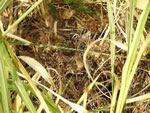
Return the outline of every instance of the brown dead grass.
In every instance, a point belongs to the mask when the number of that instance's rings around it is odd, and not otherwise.
[[[15,34],[25,39],[34,43],[45,44],[65,47],[67,48],[86,49],[89,44],[96,39],[102,37],[106,31],[102,34],[103,31],[108,24],[107,10],[105,4],[92,3],[86,3],[83,5],[95,8],[103,15],[99,16],[92,14],[94,15],[89,15],[82,11],[75,11],[74,7],[79,4],[69,5],[64,4],[62,0],[54,0],[50,3],[55,6],[56,10],[56,15],[55,19],[50,13],[43,14],[40,7],[32,12],[29,16],[24,19],[13,32]],[[83,53],[78,51],[63,50],[59,50],[51,48],[44,48],[28,46],[21,46],[13,46],[17,54],[20,55],[29,56],[39,61],[47,70],[52,76],[55,83],[56,88],[56,92],[62,91],[70,78],[71,80],[66,90],[62,96],[67,99],[73,102],[77,102],[90,82],[83,64]],[[110,75],[104,71],[110,71],[111,67],[109,57],[110,59],[110,42],[105,41],[101,44],[95,45],[92,50],[101,53],[97,56],[88,54],[88,64],[90,71],[94,78],[102,72],[104,72],[97,81],[101,83],[107,88],[98,85],[99,89],[95,87],[91,90],[88,96],[87,109],[90,110],[95,110],[101,107],[110,103],[110,97],[109,93],[112,93]],[[148,87],[143,91],[141,92],[142,89],[150,84],[149,67],[150,69],[149,55],[147,54],[141,62],[135,78],[133,81],[132,86],[130,90],[129,97],[139,92],[137,95],[145,94],[150,92],[150,87]],[[22,4],[19,0],[15,0],[9,7],[7,11],[5,11],[1,17],[3,24],[5,29],[17,19],[32,3],[31,1]],[[118,48],[117,47],[116,53],[119,57],[116,58],[115,65],[115,73],[120,77],[125,60],[126,53]],[[133,104],[135,107],[125,112],[130,113],[132,112],[137,113],[141,113],[145,111],[150,112],[149,102],[137,102]],[[125,32],[126,19],[124,16],[127,10],[125,10],[120,16],[120,24]],[[125,40],[119,29],[116,27],[117,40]],[[64,103],[60,102],[61,107],[66,111],[70,108]],[[27,65],[25,66],[28,71],[32,76],[32,71]],[[56,69],[60,76],[58,76],[55,72],[50,70],[50,68]],[[101,64],[103,66],[99,69],[98,69]],[[45,23],[49,20],[49,24]],[[106,62],[104,61],[109,60]]]

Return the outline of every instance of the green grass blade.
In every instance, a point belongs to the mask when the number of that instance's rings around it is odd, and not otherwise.
[[[150,40],[150,35],[149,35],[142,45],[139,52],[138,53],[135,63],[134,62],[133,68],[131,72],[130,76],[128,80],[127,89],[131,88],[130,87],[130,85],[133,79],[135,73],[137,69],[137,67],[141,58],[144,51],[148,44],[149,44]],[[125,93],[127,96],[128,90],[124,90],[126,91]]]
[[[0,13],[2,13],[12,1],[13,0],[1,0],[0,3]]]
[[[48,92],[45,92],[48,94],[44,95],[45,94],[42,95],[50,109],[51,113],[61,113],[59,109],[50,96]]]
[[[132,35],[133,31],[132,33],[133,25],[133,19],[134,13],[133,15],[134,11],[134,0],[131,0],[130,6],[130,10],[129,23],[129,27],[128,31],[129,29],[128,34],[128,52],[129,54],[129,50],[131,43],[132,39]]]
[[[121,113],[123,109],[126,99],[128,93],[124,93],[127,92],[128,92],[129,88],[128,86],[127,88],[127,84],[129,84],[129,79],[131,75],[131,70],[132,72],[133,65],[135,62],[136,57],[137,53],[137,49],[140,42],[140,39],[142,35],[146,21],[150,10],[150,0],[149,0],[147,5],[145,9],[142,13],[138,23],[137,28],[135,32],[135,33],[132,44],[131,44],[132,46],[130,48],[129,54],[128,54],[126,62],[123,69],[122,78],[121,88],[119,97],[117,106],[116,113]]]
[[[7,46],[9,52],[11,56],[11,57],[16,65],[16,66],[22,73],[26,79],[29,83],[36,94],[36,95],[39,99],[43,108],[45,109],[47,113],[50,113],[50,110],[47,105],[41,94],[41,93],[34,83],[33,82],[27,71],[25,69],[16,56],[13,51],[10,47],[10,46],[6,40],[5,43]]]
[[[117,74],[116,76],[113,72],[112,75],[114,76],[115,80],[115,84],[114,89],[113,96],[111,100],[110,113],[114,113],[115,109],[114,109],[116,106],[117,97],[120,85],[119,78],[118,80]]]
[[[125,65],[126,69],[125,68],[123,72],[125,73],[126,71],[129,72],[125,74],[129,75],[130,70],[131,71],[133,64],[135,60],[137,49],[140,42],[141,37],[143,32],[146,21],[150,10],[150,6],[149,8],[150,4],[150,1],[149,1],[147,6],[143,12],[137,26],[137,28],[135,32],[132,44],[133,45],[129,48],[131,52],[130,51],[128,57],[127,55],[127,60]]]
[[[3,113],[2,106],[0,102],[0,113]],[[1,101],[1,100],[0,99],[0,101]]]
[[[115,26],[113,14],[111,7],[111,2],[108,0],[107,0],[107,4],[108,14],[109,20],[110,32],[110,36],[112,41],[115,41]],[[111,42],[111,73],[114,73],[114,69],[115,57],[115,44]],[[114,89],[114,78],[112,75],[112,89]]]
[[[23,85],[20,80],[15,68],[9,56],[6,48],[5,47],[4,43],[2,41],[0,44],[0,50],[2,55],[3,55],[5,62],[6,62],[10,72],[12,76],[13,82],[15,84],[17,92],[19,93],[25,103],[27,107],[31,113],[36,113],[36,111],[27,93]]]
[[[19,79],[15,82],[15,85],[17,89],[19,94],[22,98],[25,104],[31,113],[36,113],[36,111],[29,97],[29,96],[26,91],[23,85]]]
[[[6,80],[7,74],[5,66],[3,59],[3,55],[1,51],[0,52],[0,84],[1,88],[0,88],[2,104],[3,112],[6,113],[11,113],[9,100],[9,96],[8,93],[9,95],[8,91],[7,78]],[[1,46],[2,41],[1,43],[0,41],[0,49],[3,49]]]

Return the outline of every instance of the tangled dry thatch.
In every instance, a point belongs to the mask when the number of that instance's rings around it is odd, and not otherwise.
[[[11,33],[31,42],[35,43],[35,45],[29,45],[29,46],[18,44],[12,45],[17,55],[25,56],[29,56],[35,59],[41,63],[49,73],[52,77],[55,85],[55,89],[57,93],[61,93],[63,97],[71,101],[76,103],[79,99],[85,90],[88,85],[90,84],[90,80],[86,71],[85,66],[83,62],[83,56],[84,52],[89,45],[94,41],[101,38],[101,40],[92,47],[89,54],[86,57],[88,67],[93,78],[96,78],[99,74],[100,76],[97,81],[97,85],[92,88],[88,95],[87,104],[87,110],[97,110],[101,107],[109,104],[111,100],[112,87],[111,86],[111,77],[110,73],[107,73],[111,70],[110,53],[110,41],[108,40],[109,36],[106,36],[106,40],[102,40],[105,36],[108,29],[108,16],[107,11],[106,4],[97,2],[76,3],[71,5],[64,4],[63,0],[52,0],[49,7],[44,3],[41,5],[29,15],[14,29]],[[133,81],[132,86],[129,92],[129,97],[149,93],[150,89],[149,85],[150,81],[149,73],[150,61],[148,52],[142,59],[139,66],[137,71],[136,76]],[[3,24],[4,30],[10,25],[32,5],[35,0],[28,0],[24,1],[18,0],[14,0],[8,8],[0,17]],[[126,8],[126,2],[121,2],[124,4],[118,4],[119,9],[118,13],[118,19],[116,25],[116,40],[125,43],[126,39],[126,26],[128,11]],[[115,72],[118,76],[120,78],[122,71],[122,69],[126,59],[126,52],[117,47],[116,51],[117,57],[115,61]],[[133,104],[129,104],[133,107],[124,111],[127,112],[133,112],[138,113],[147,111],[149,112],[150,107],[148,102],[137,102]],[[64,103],[60,102],[60,105],[66,113],[70,108]],[[30,76],[33,76],[35,72],[27,65],[24,65],[30,74]],[[42,79],[39,81],[43,84],[47,85],[47,83]],[[148,32],[149,28],[149,22],[148,20],[146,29]],[[137,13],[137,20],[140,10],[135,13]],[[8,38],[9,41],[14,41],[14,39]],[[135,28],[136,26],[136,20],[135,22]],[[43,45],[42,47],[39,45]]]

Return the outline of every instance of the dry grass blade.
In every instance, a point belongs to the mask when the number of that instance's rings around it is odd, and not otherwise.
[[[94,41],[88,46],[88,47],[85,51],[83,56],[83,60],[85,68],[87,72],[89,79],[91,79],[93,82],[93,79],[89,70],[87,62],[87,58],[86,58],[88,54],[88,53],[94,44],[95,44],[101,40],[103,39],[98,39]]]
[[[79,105],[71,102],[59,95],[50,89],[45,86],[41,84],[37,83],[37,84],[41,86],[54,95],[67,104],[72,107],[72,109],[78,112],[79,113],[88,113],[88,111],[86,109]]]
[[[128,47],[126,45],[116,41],[110,40],[111,42],[121,49],[125,50],[126,52]]]
[[[39,62],[32,58],[27,56],[19,56],[19,58],[23,60],[25,62],[32,68],[42,76],[46,81],[50,83],[52,90],[55,86],[54,85],[54,83],[51,76],[50,76],[46,70]]]
[[[31,42],[24,39],[20,37],[10,33],[8,33],[7,36],[8,37],[12,38],[19,41],[29,44],[31,44]]]
[[[144,95],[143,95],[132,98],[127,99],[126,103],[133,103],[139,101],[145,101],[150,99],[150,94],[149,93]]]

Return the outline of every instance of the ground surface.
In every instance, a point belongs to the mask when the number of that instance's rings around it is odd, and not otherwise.
[[[88,46],[91,43],[95,40],[103,37],[105,33],[108,28],[108,19],[106,3],[87,2],[85,3],[76,3],[69,5],[65,4],[62,0],[52,0],[50,6],[45,6],[46,10],[44,15],[41,10],[40,7],[33,12],[21,22],[13,33],[27,40],[37,44],[46,44],[48,47],[30,46],[24,46],[20,45],[14,46],[17,55],[29,56],[35,59],[41,63],[47,70],[52,77],[54,81],[56,89],[55,88],[56,92],[62,92],[65,86],[67,88],[62,95],[65,98],[73,102],[77,102],[87,86],[92,82],[89,79],[83,63],[83,57],[84,51]],[[105,40],[104,42],[97,43],[91,50],[98,53],[88,54],[87,58],[87,62],[92,76],[94,78],[100,74],[101,75],[97,82],[101,83],[103,85],[99,85],[91,90],[88,96],[87,109],[90,110],[96,110],[101,107],[110,103],[111,93],[111,75],[107,72],[111,70],[110,57],[110,42]],[[138,69],[137,74],[133,82],[129,95],[132,96],[144,94],[150,92],[150,77],[148,71],[150,67],[150,62],[148,53],[146,54],[140,64]],[[5,28],[20,16],[32,3],[31,1],[27,2],[23,4],[19,1],[15,0],[12,5],[14,8],[8,7],[13,10],[8,11],[8,14],[3,16],[2,18]],[[116,47],[116,52],[117,56],[115,66],[115,72],[118,76],[120,78],[122,72],[122,68],[126,58],[126,52]],[[139,102],[132,104],[133,108],[128,110],[124,110],[124,112],[128,112],[141,113],[145,111],[149,112],[150,107],[147,102]],[[127,10],[123,10],[119,15],[119,23],[123,31],[126,32],[126,20]],[[118,27],[116,27],[116,38],[118,41],[125,42],[124,36]],[[34,72],[28,65],[24,65],[32,77]],[[60,104],[64,111],[68,111],[69,107],[63,103]],[[59,74],[59,76],[55,73],[52,69],[56,70]],[[146,87],[145,91],[141,91],[141,90]],[[109,39],[109,36],[105,37]],[[56,48],[52,47],[55,46]]]

